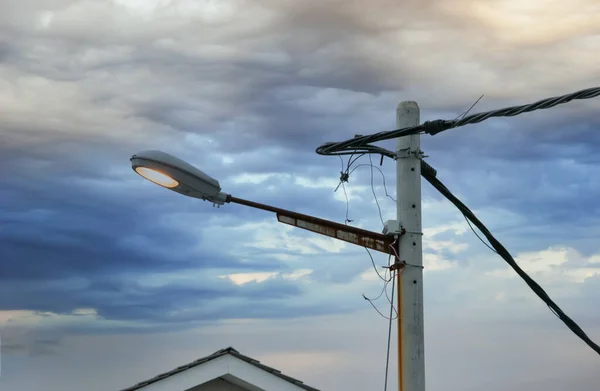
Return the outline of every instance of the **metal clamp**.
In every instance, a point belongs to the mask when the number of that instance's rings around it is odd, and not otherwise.
[[[394,264],[387,266],[382,267],[388,269],[391,271],[397,270],[402,271],[407,267],[413,267],[417,268],[424,269],[424,265],[419,265],[407,263],[406,261],[396,261]]]
[[[395,159],[408,158],[413,156],[417,158],[418,159],[422,159],[427,157],[429,156],[424,155],[424,153],[420,148],[418,149],[404,148],[406,149],[401,149],[397,151],[396,150]]]

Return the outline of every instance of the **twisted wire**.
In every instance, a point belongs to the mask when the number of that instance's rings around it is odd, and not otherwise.
[[[591,99],[600,96],[600,87],[594,87],[575,92],[570,94],[545,99],[529,104],[509,107],[492,111],[470,115],[460,119],[452,120],[441,120],[427,121],[419,125],[388,131],[384,131],[365,136],[358,136],[352,139],[340,142],[331,142],[323,144],[316,149],[316,152],[321,155],[344,155],[354,153],[359,153],[380,154],[391,157],[386,150],[369,144],[381,141],[415,134],[424,133],[434,135],[446,130],[463,126],[482,122],[490,118],[497,117],[510,117],[538,110],[551,108],[575,100]]]

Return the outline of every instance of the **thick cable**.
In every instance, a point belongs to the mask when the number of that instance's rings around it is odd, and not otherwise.
[[[418,134],[423,132],[432,135],[434,135],[446,130],[463,126],[482,122],[490,118],[497,117],[510,117],[538,110],[551,108],[575,100],[591,99],[600,96],[600,87],[593,87],[564,95],[545,99],[529,104],[514,106],[482,113],[475,114],[458,119],[452,120],[441,120],[427,121],[419,125],[388,131],[384,131],[365,136],[358,136],[345,141],[325,143],[317,148],[316,152],[321,155],[347,155],[359,153],[379,154],[388,155],[385,149],[370,144],[380,141],[411,135]]]
[[[567,315],[563,311],[549,296],[540,285],[527,274],[516,262],[508,251],[492,234],[487,228],[466,205],[459,200],[435,175],[430,175],[430,171],[425,171],[422,176],[446,198],[457,207],[462,214],[478,228],[488,241],[493,248],[506,262],[525,282],[531,289],[550,309],[568,328],[598,354],[600,354],[600,346],[591,340],[578,324]]]

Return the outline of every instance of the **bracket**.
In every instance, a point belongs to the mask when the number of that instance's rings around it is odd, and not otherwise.
[[[401,261],[397,260],[397,261],[388,267],[390,271],[399,270],[403,270],[406,266],[406,262]]]
[[[396,150],[396,154],[395,159],[408,158],[414,156],[418,159],[422,159],[428,157],[427,155],[424,155],[424,153],[420,148],[418,149],[404,148],[406,149],[401,149],[397,151]]]

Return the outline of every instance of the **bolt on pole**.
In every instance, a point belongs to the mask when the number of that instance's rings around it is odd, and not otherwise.
[[[425,391],[425,383],[423,293],[422,225],[421,210],[421,164],[422,153],[420,149],[420,134],[397,138],[397,219],[406,233],[400,238],[399,248],[400,262],[404,262],[406,266],[399,270],[397,293],[398,293],[398,359],[399,391]],[[420,125],[420,109],[416,102],[410,101],[403,101],[397,106],[396,121],[397,128]]]

